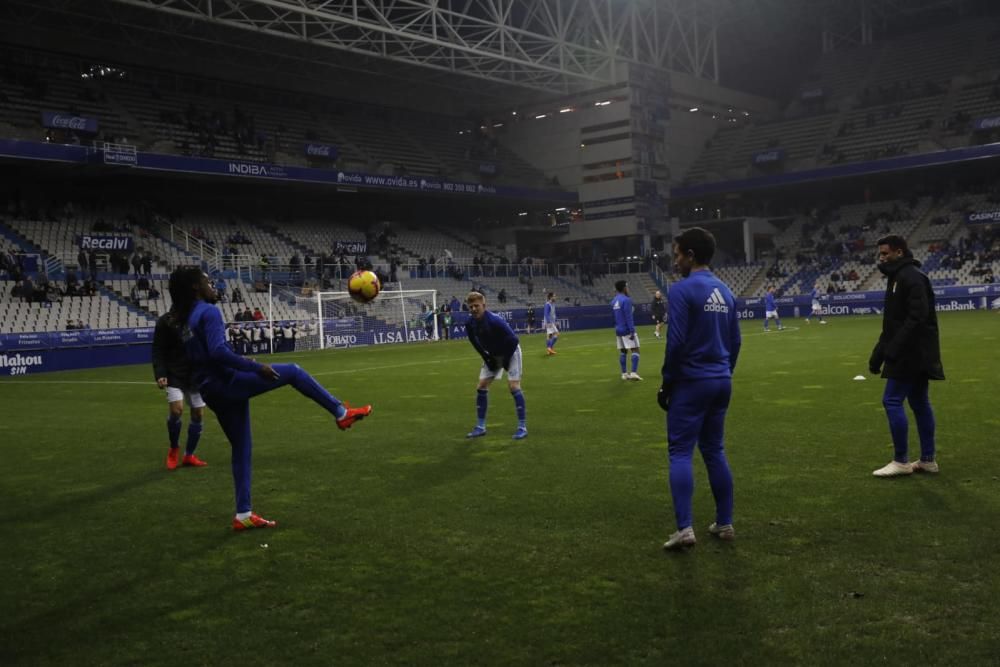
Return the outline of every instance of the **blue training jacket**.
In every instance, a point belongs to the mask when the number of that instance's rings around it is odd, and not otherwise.
[[[556,320],[556,308],[554,303],[547,300],[544,306],[543,317],[543,322],[549,324],[555,324]]]
[[[262,364],[237,354],[226,344],[226,332],[220,310],[214,305],[198,300],[188,318],[187,326],[183,334],[185,349],[194,371],[195,381],[199,386],[209,379],[217,379],[228,381],[236,370],[255,372],[261,368]]]
[[[506,366],[519,344],[519,339],[504,319],[492,312],[486,311],[480,321],[470,315],[466,324],[467,335],[470,342],[487,364],[494,358],[501,360],[503,365]]]
[[[693,272],[686,278],[673,284],[669,292],[669,319],[665,357],[662,372],[664,383],[673,383],[678,381],[717,378],[730,378],[735,367],[741,346],[741,337],[734,298],[728,287],[708,270]]]
[[[776,311],[776,301],[775,296],[771,293],[767,293],[765,296],[765,311]]]
[[[615,321],[615,331],[617,336],[627,336],[631,335],[635,332],[632,300],[626,295],[619,293],[614,298],[611,303]]]

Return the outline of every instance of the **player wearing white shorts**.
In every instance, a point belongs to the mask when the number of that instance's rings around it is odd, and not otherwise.
[[[512,439],[520,440],[527,436],[525,399],[521,390],[522,356],[518,338],[506,321],[486,309],[485,297],[481,293],[472,291],[467,298],[470,316],[466,324],[468,339],[483,359],[483,364],[480,370],[476,401],[477,413],[477,424],[465,437],[476,438],[486,435],[486,421],[489,387],[494,380],[501,379],[506,371],[509,389],[514,400],[518,424]]]
[[[197,391],[193,391],[192,369],[186,354],[181,333],[182,325],[170,311],[158,319],[155,327],[152,353],[154,376],[158,388],[165,390],[169,408],[167,424],[169,447],[166,466],[169,471],[178,467],[179,443],[185,398],[191,409],[185,452],[180,465],[199,468],[208,464],[194,454],[202,433],[205,402]]]
[[[548,292],[546,302],[544,306],[543,323],[546,333],[547,338],[546,343],[546,355],[551,356],[557,354],[554,349],[559,337],[559,332],[556,321],[556,315],[555,292]]]
[[[805,319],[805,321],[808,325],[811,317],[818,317],[820,324],[826,324],[822,311],[822,307],[820,301],[822,295],[820,288],[819,283],[816,283],[813,288],[811,294],[811,313]]]
[[[620,280],[615,283],[616,295],[611,303],[615,324],[616,342],[620,353],[619,357],[621,372],[621,379],[626,380],[642,380],[637,371],[639,363],[639,339],[635,330],[633,312],[634,308],[629,294],[627,281]],[[631,372],[627,372],[627,359],[631,351]]]
[[[775,295],[775,287],[769,286],[765,295],[765,314],[764,331],[769,332],[769,321],[773,318],[776,322],[778,331],[783,329],[778,313]]]

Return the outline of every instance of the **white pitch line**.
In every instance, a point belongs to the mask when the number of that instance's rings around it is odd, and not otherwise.
[[[440,359],[354,368],[312,373],[314,377],[400,368],[427,365],[436,365],[466,359],[473,359],[469,354],[461,357],[450,357],[446,359]],[[31,380],[27,379],[7,380],[0,379],[0,386],[8,385],[13,386],[28,384],[102,385],[146,385],[155,386],[155,381],[133,381],[93,380]],[[594,343],[579,345],[568,345],[562,348],[572,350],[599,347],[606,347],[614,345],[613,341],[608,343]],[[312,357],[311,353],[283,356],[282,359]],[[743,336],[764,335],[763,331],[757,333],[745,334]],[[785,327],[786,331],[798,330],[798,327]]]
[[[784,327],[780,332],[776,330],[766,332],[760,331],[749,333],[742,334],[742,337],[761,336],[768,335],[772,333],[783,333],[787,331],[796,331],[800,330],[800,327],[790,326],[788,327]]]

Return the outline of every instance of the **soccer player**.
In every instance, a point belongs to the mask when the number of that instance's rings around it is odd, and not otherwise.
[[[875,477],[891,477],[919,472],[939,473],[939,466],[935,459],[935,418],[929,399],[929,380],[945,380],[941,361],[938,324],[934,303],[934,293],[928,277],[919,270],[920,262],[914,259],[905,239],[897,235],[889,235],[878,240],[878,268],[888,278],[883,313],[882,332],[869,360],[869,370],[887,379],[883,399],[894,447],[894,458],[889,464],[872,472]],[[908,463],[908,419],[902,403],[908,401],[915,418],[920,442],[920,460]]]
[[[615,329],[621,371],[621,380],[642,380],[637,371],[640,355],[639,342],[634,324],[632,300],[629,296],[627,280],[620,280],[615,283],[616,295],[612,300],[611,305],[615,321]],[[627,372],[628,354],[631,350],[631,372]]]
[[[181,464],[190,467],[201,467],[208,464],[195,455],[203,428],[203,416],[205,404],[200,394],[193,389],[192,370],[186,354],[182,338],[183,320],[179,319],[175,311],[171,310],[158,319],[155,326],[152,353],[154,377],[159,389],[165,390],[169,410],[167,424],[169,447],[166,463],[167,470],[174,470],[178,467],[179,443],[185,399],[191,408],[185,451]]]
[[[705,463],[716,506],[716,520],[708,528],[709,534],[724,540],[733,540],[733,480],[724,449],[724,425],[732,389],[731,379],[741,346],[741,337],[734,298],[729,288],[709,270],[716,246],[713,234],[696,226],[675,237],[673,247],[675,268],[685,277],[672,285],[669,292],[669,326],[658,403],[667,413],[667,433],[669,460],[669,478],[677,529],[663,546],[667,551],[692,546],[696,543],[692,514],[694,484],[692,458],[696,445]]]
[[[827,324],[822,313],[822,307],[820,301],[822,295],[818,281],[814,286],[811,292],[811,314],[806,316],[805,320],[806,324],[810,323],[810,318],[814,316],[819,317],[819,324]]]
[[[522,354],[518,338],[509,325],[499,316],[487,310],[484,294],[474,291],[468,294],[467,300],[470,316],[466,325],[468,339],[484,361],[480,370],[476,401],[477,413],[477,425],[465,436],[472,439],[486,435],[486,418],[488,406],[488,391],[492,382],[507,373],[509,389],[514,400],[518,423],[518,427],[512,437],[517,440],[527,437],[525,400],[521,390]]]
[[[558,340],[559,332],[556,321],[556,312],[555,293],[550,291],[547,296],[543,311],[543,325],[547,335],[546,348],[546,354],[550,356],[557,354],[554,348]]]
[[[296,364],[267,364],[235,354],[226,344],[221,313],[215,305],[216,293],[207,276],[197,267],[180,267],[171,274],[169,287],[177,317],[186,324],[183,336],[186,350],[198,388],[208,406],[212,408],[232,448],[232,472],[235,486],[236,512],[232,525],[234,530],[275,527],[276,522],[265,519],[253,512],[251,504],[252,446],[249,399],[288,384],[326,409],[334,418],[339,429],[345,430],[372,413],[371,405],[353,408],[334,397],[309,374]]]
[[[654,298],[651,304],[652,319],[655,325],[654,334],[655,338],[660,338],[660,334],[666,317],[666,305],[661,291],[657,290],[654,294]]]
[[[765,314],[764,331],[768,333],[770,319],[775,319],[777,326],[777,330],[783,330],[778,313],[775,296],[775,287],[769,286],[765,295]]]

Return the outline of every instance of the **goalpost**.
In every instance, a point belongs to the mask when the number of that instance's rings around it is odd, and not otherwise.
[[[315,325],[299,333],[296,349],[322,349],[411,342],[440,339],[437,290],[383,290],[376,299],[366,305],[355,301],[345,292],[317,292],[315,296]]]

